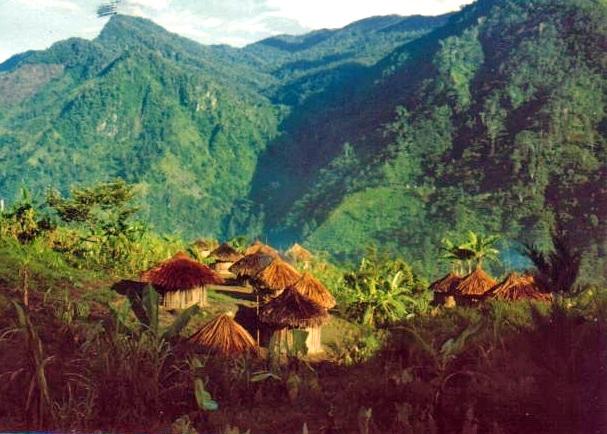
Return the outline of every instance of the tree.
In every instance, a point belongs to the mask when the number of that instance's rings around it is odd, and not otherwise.
[[[459,247],[462,249],[468,251],[474,261],[476,261],[476,266],[481,268],[484,260],[497,260],[499,254],[499,250],[495,248],[496,243],[500,240],[500,236],[496,235],[489,235],[487,236],[476,233],[472,231],[467,232],[468,240]]]
[[[81,239],[83,244],[92,244],[97,246],[102,262],[113,261],[123,259],[129,255],[129,245],[141,237],[145,231],[144,225],[140,222],[133,220],[133,217],[138,210],[132,203],[135,198],[134,187],[121,180],[96,184],[91,187],[82,187],[72,189],[70,198],[63,198],[57,190],[51,189],[47,195],[47,202],[56,212],[60,219],[66,223],[71,224],[84,231],[86,236]],[[90,250],[84,247],[84,251]]]

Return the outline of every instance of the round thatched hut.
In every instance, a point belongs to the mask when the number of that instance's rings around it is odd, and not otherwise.
[[[287,288],[281,295],[273,299],[267,303],[261,308],[260,317],[261,321],[275,328],[279,342],[283,342],[287,348],[293,344],[293,336],[291,332],[294,329],[304,330],[308,332],[306,343],[308,354],[317,354],[323,351],[321,343],[321,327],[328,321],[329,317],[327,310],[321,306],[292,288]]]
[[[267,291],[276,295],[280,293],[287,288],[294,285],[301,277],[300,273],[294,268],[286,262],[280,259],[274,259],[270,264],[253,277],[253,283],[256,288]]]
[[[295,242],[291,247],[286,253],[287,258],[288,258],[295,262],[302,264],[304,268],[308,268],[313,258],[312,253],[299,244]]]
[[[197,250],[201,258],[205,258],[209,256],[214,248],[217,246],[216,242],[211,241],[207,240],[199,239],[193,243],[193,247]]]
[[[143,282],[151,284],[162,296],[162,306],[168,309],[183,309],[196,304],[203,306],[207,306],[207,285],[223,283],[223,279],[208,267],[190,258],[185,253],[181,252],[170,259],[145,272],[141,276]]]
[[[335,298],[331,294],[327,288],[318,280],[309,273],[306,272],[292,287],[301,294],[315,302],[325,309],[332,309],[336,304]]]
[[[447,304],[452,305],[454,302],[454,296],[456,289],[459,284],[463,279],[462,277],[454,273],[450,273],[431,284],[430,287],[434,294],[434,304]]]
[[[227,243],[223,243],[216,249],[211,252],[210,257],[215,258],[215,262],[213,266],[215,270],[220,273],[229,273],[229,268],[237,261],[241,259],[244,256]]]
[[[274,258],[280,258],[280,254],[276,250],[269,246],[257,240],[248,247],[245,252],[245,255],[251,255],[257,253],[262,253],[266,255],[270,256]]]
[[[257,348],[256,342],[250,334],[228,314],[221,314],[203,326],[189,338],[189,341],[202,347],[209,352],[224,357],[256,352]]]
[[[256,254],[247,255],[236,262],[229,268],[229,271],[240,278],[251,278],[258,274],[265,268],[271,264],[274,258],[268,255],[261,253],[254,253]]]
[[[455,288],[455,296],[461,300],[477,301],[490,291],[495,286],[497,282],[492,278],[481,268],[477,267],[474,271],[462,279]]]
[[[516,273],[511,273],[501,282],[492,289],[488,294],[491,297],[502,300],[513,301],[528,300],[547,301],[551,301],[551,296],[543,291],[537,282],[534,276],[530,275],[525,275],[521,276]]]

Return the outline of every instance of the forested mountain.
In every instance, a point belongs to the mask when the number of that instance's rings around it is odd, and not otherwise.
[[[147,20],[115,15],[94,41],[75,39],[57,43],[47,51],[22,53],[0,65],[0,184],[4,196],[13,198],[22,184],[42,190],[51,184],[65,191],[70,186],[119,176],[138,185],[143,196],[143,215],[161,231],[182,230],[186,236],[211,235],[224,238],[239,234],[268,236],[279,245],[298,240],[345,259],[360,254],[371,242],[406,255],[426,270],[435,267],[435,246],[445,233],[474,229],[502,233],[509,238],[546,244],[554,227],[565,231],[572,244],[589,252],[586,273],[601,276],[607,251],[607,4],[602,0],[480,0],[456,13],[439,17],[375,17],[335,30],[320,30],[306,35],[273,37],[240,49],[223,46],[203,46],[169,33]]]

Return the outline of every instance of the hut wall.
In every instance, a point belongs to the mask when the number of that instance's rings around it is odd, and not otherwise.
[[[185,309],[193,305],[207,306],[208,303],[207,298],[207,293],[206,288],[197,287],[190,290],[178,291],[173,291],[165,293],[162,302],[163,307],[166,309]]]
[[[218,262],[214,264],[214,268],[218,273],[222,273],[231,274],[229,270],[229,269],[233,264],[233,262]]]
[[[308,354],[317,354],[323,352],[321,341],[321,327],[316,327],[314,328],[310,328],[306,329],[308,335],[306,341],[306,345],[308,349]]]

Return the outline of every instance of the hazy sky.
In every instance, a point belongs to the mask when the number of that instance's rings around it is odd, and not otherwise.
[[[285,33],[297,34],[313,29],[341,27],[353,21],[371,16],[392,14],[409,15],[419,14],[435,15],[455,10],[473,0],[151,0],[123,0],[118,8],[121,13],[149,18],[169,30],[203,43],[223,43],[239,46],[273,35]],[[96,19],[96,8],[104,1],[90,0],[0,0],[0,62],[12,55],[30,49],[44,49],[59,40],[74,36],[94,38],[108,19]]]

